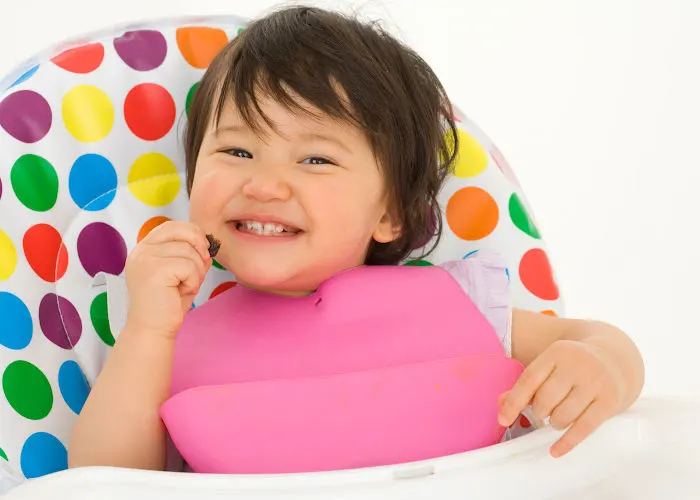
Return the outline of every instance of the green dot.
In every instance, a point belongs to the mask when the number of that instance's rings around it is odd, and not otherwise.
[[[7,456],[2,448],[0,448],[0,458],[4,459],[4,460],[8,461],[8,460]]]
[[[90,315],[93,327],[102,341],[109,346],[114,346],[115,340],[110,328],[107,303],[107,292],[102,292],[95,297],[92,302],[90,308]]]
[[[53,403],[53,395],[50,383],[47,378],[41,370],[27,361],[19,360],[8,365],[3,374],[2,381],[3,391],[8,402],[16,412],[27,419],[38,420],[45,418],[51,410]]]
[[[404,264],[404,265],[409,266],[433,266],[433,264],[425,260],[412,260],[414,261],[409,261]]]
[[[237,33],[237,35],[239,35],[246,29],[244,28],[238,28]]]
[[[188,117],[190,112],[191,103],[194,97],[195,92],[199,85],[199,81],[190,88],[186,97],[186,113]]]
[[[212,263],[214,267],[215,267],[221,270],[225,270],[225,268],[219,263],[214,259],[212,259],[213,261]]]
[[[58,178],[55,170],[49,162],[40,156],[30,154],[26,154],[17,159],[11,170],[11,184],[18,199],[29,209],[40,212],[44,212],[51,209],[56,203],[58,192]]]
[[[509,211],[511,219],[516,227],[525,233],[534,238],[540,239],[541,237],[539,232],[535,224],[529,216],[525,207],[518,195],[514,193],[510,198],[509,203]]]

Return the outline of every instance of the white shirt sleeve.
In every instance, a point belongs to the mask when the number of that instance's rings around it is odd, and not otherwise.
[[[510,284],[506,263],[497,254],[480,251],[465,259],[450,262],[439,265],[444,269],[455,279],[481,312],[493,326],[508,356],[512,355],[511,327],[512,309],[509,290]]]

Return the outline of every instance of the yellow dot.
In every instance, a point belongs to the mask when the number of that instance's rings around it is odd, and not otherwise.
[[[180,177],[175,166],[170,159],[159,153],[147,153],[138,158],[130,169],[128,177],[128,186],[134,196],[146,205],[159,207],[167,205],[175,199],[180,189]]]
[[[0,281],[8,279],[13,273],[16,267],[18,259],[16,250],[9,236],[5,232],[0,229]]]
[[[459,149],[454,166],[454,175],[461,178],[474,177],[480,174],[486,169],[488,162],[488,157],[484,149],[476,139],[465,131],[461,129],[457,129]],[[451,151],[454,146],[451,134],[448,134],[447,139],[448,146]]]
[[[68,131],[79,141],[89,143],[100,141],[108,135],[114,123],[114,108],[108,96],[101,90],[96,87],[88,85],[81,85],[73,88],[64,97],[62,107],[63,120]]]

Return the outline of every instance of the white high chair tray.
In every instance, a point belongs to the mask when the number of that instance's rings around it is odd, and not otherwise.
[[[560,459],[551,458],[547,450],[560,433],[547,428],[496,446],[469,453],[411,464],[326,473],[258,476],[235,476],[143,471],[100,467],[68,470],[25,482],[4,496],[8,500],[48,499],[85,500],[159,499],[178,500],[227,498],[285,500],[309,499],[382,500],[435,498],[444,499],[557,499],[636,500],[659,499],[700,499],[700,439],[695,433],[700,407],[700,401],[656,398],[642,398],[627,412],[607,422],[570,454]]]

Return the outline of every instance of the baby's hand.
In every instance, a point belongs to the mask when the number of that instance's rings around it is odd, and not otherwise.
[[[126,279],[129,292],[129,309],[127,317],[127,326],[133,329],[147,331],[174,338],[182,324],[185,313],[189,310],[212,262],[208,249],[209,243],[204,232],[191,223],[170,221],[162,224],[151,231],[135,248],[127,258],[126,269]]]
[[[551,425],[558,430],[569,428],[550,450],[555,459],[567,453],[592,433],[599,425],[619,412],[623,404],[624,380],[618,368],[601,348],[579,341],[560,340],[550,346],[526,368],[515,386],[498,401],[501,407],[499,418],[501,425],[510,426],[522,411],[531,403],[534,417],[541,420],[549,417]]]

